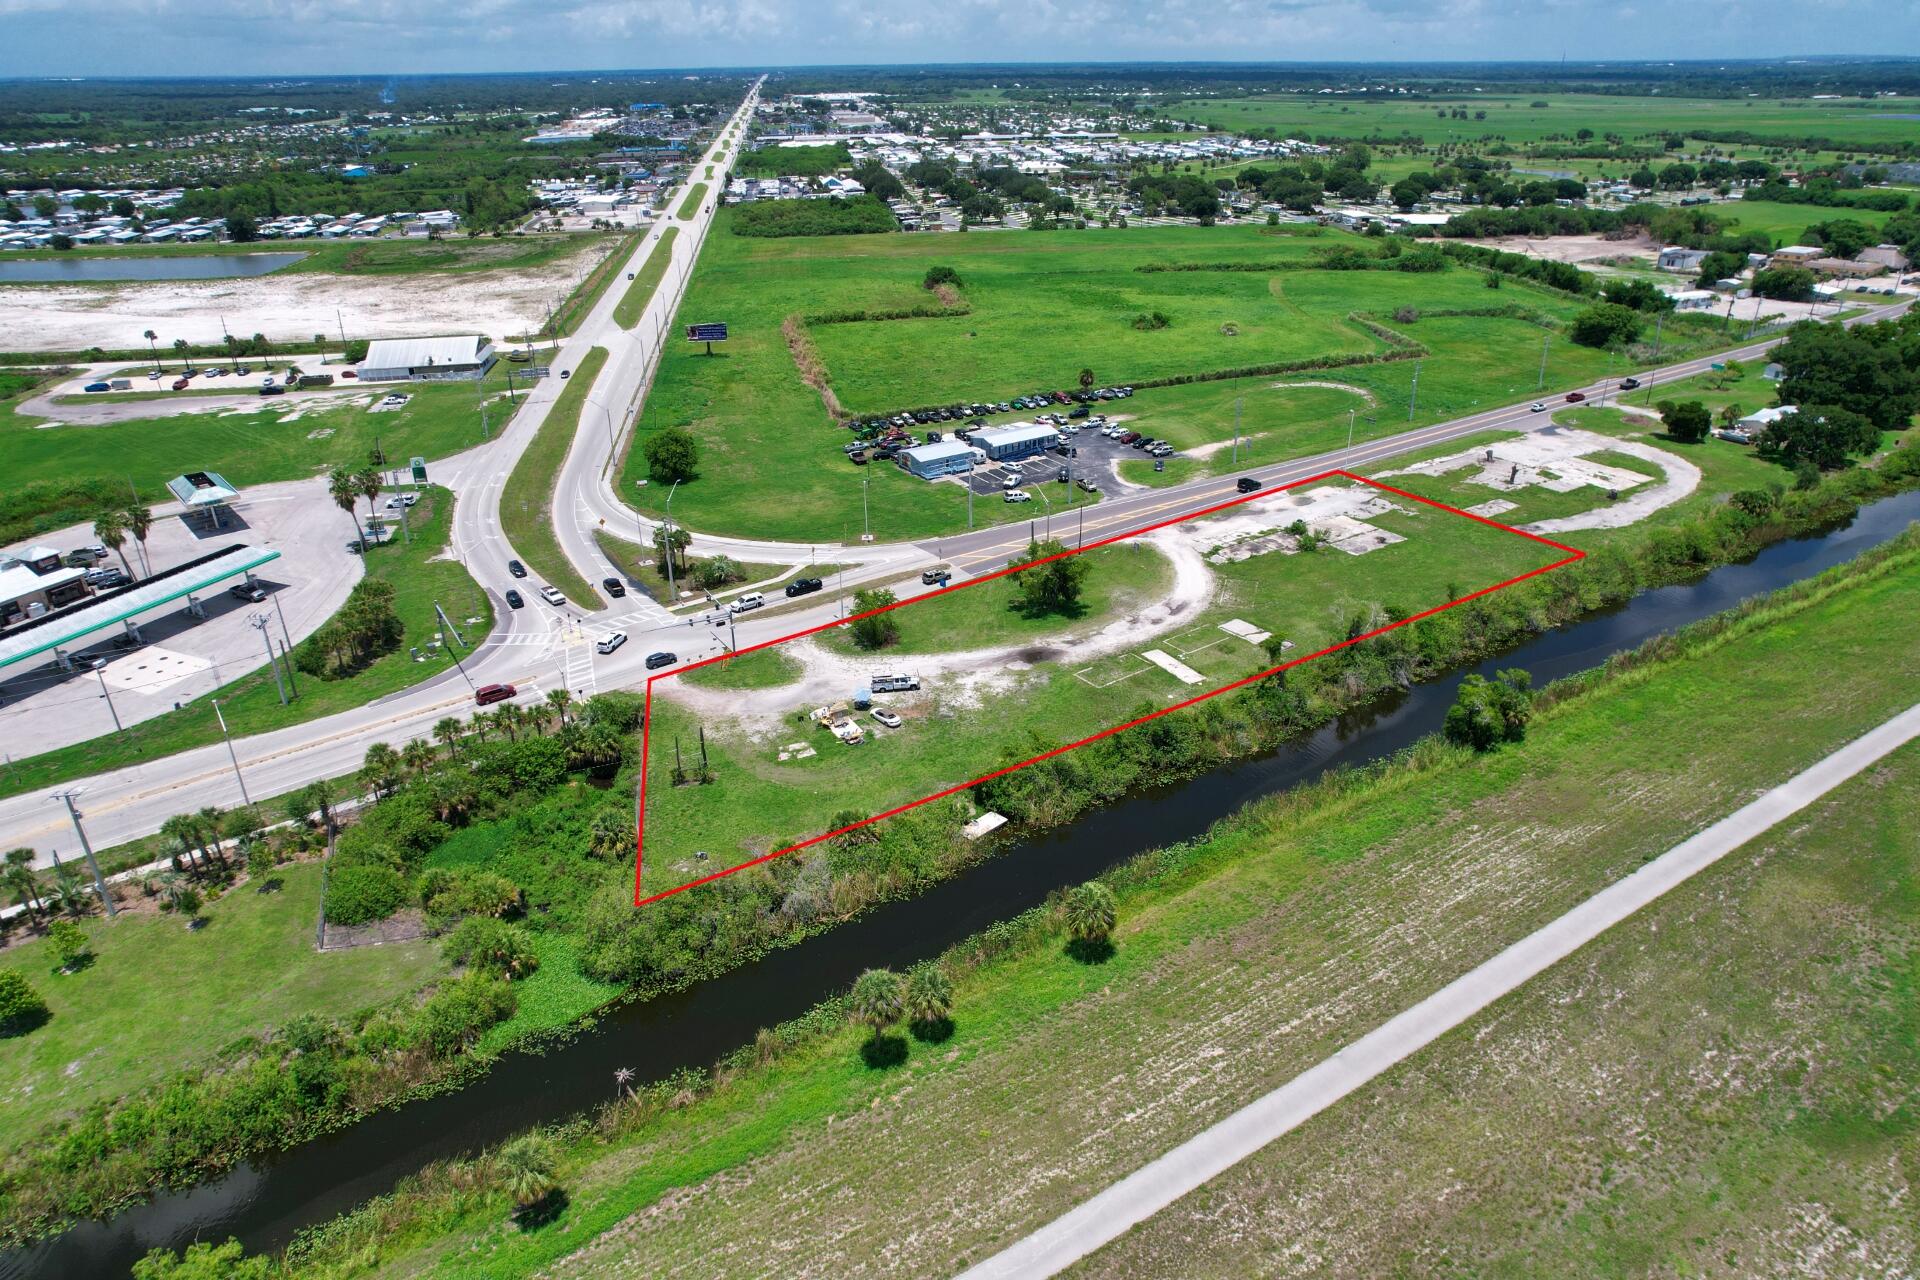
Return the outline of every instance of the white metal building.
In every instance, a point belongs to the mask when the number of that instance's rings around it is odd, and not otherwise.
[[[440,337],[376,340],[370,344],[367,356],[358,367],[358,377],[364,381],[437,380],[479,380],[497,359],[490,339],[480,336],[464,335]]]

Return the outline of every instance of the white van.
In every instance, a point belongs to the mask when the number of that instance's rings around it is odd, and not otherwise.
[[[756,592],[751,592],[742,595],[731,602],[728,606],[729,611],[735,614],[743,613],[763,606],[765,601],[762,593]]]
[[[603,636],[597,643],[597,650],[601,655],[611,654],[629,640],[627,633],[620,631],[614,631]]]

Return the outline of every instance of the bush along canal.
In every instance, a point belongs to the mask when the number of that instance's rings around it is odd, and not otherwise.
[[[739,964],[686,986],[611,1008],[595,1026],[546,1053],[508,1053],[463,1087],[412,1101],[271,1156],[246,1161],[219,1176],[0,1256],[0,1277],[124,1275],[148,1249],[235,1236],[252,1252],[282,1248],[299,1232],[379,1195],[432,1161],[470,1154],[530,1126],[567,1119],[604,1101],[614,1072],[625,1067],[647,1081],[703,1069],[752,1041],[757,1030],[797,1018],[840,992],[867,967],[907,968],[1143,851],[1192,838],[1248,802],[1341,769],[1387,759],[1438,728],[1465,675],[1516,667],[1530,671],[1537,685],[1596,666],[1656,635],[1720,612],[1749,597],[1801,581],[1892,539],[1920,516],[1920,492],[1897,493],[1854,511],[1838,483],[1824,527],[1768,544],[1742,561],[1596,609],[1569,604],[1566,624],[1478,656],[1484,660],[1410,687],[1392,687],[1272,751],[1198,770],[1167,786],[1139,787],[1052,830],[1024,833],[995,854],[913,896],[885,902],[844,923],[784,947],[772,962]],[[1589,557],[1596,570],[1625,573],[1628,583],[1684,577],[1689,552],[1662,531],[1660,560],[1636,573],[1609,552]]]

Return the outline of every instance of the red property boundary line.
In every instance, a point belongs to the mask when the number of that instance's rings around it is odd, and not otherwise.
[[[1585,551],[1342,469],[1333,469],[1283,485],[1240,496],[1104,538],[1093,543],[1007,568],[934,591],[648,677],[646,684],[639,783],[636,798],[636,850],[635,907],[641,907],[842,835],[1071,751],[1452,608],[1584,559]],[[1566,553],[1558,560],[1375,629],[1255,673],[1212,690],[873,815],[651,895],[642,896],[641,881],[644,864],[644,810],[650,741],[651,707],[654,682],[849,624],[856,620],[976,586],[1019,571],[1098,548],[1329,478],[1342,478],[1474,521]]]

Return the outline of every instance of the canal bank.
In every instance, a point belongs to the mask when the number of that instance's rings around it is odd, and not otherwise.
[[[751,1040],[756,1030],[799,1015],[870,965],[906,966],[1035,904],[1055,888],[1090,877],[1136,852],[1193,837],[1244,803],[1340,767],[1387,757],[1438,726],[1464,672],[1377,700],[1297,745],[1163,789],[1137,794],[1052,834],[1031,839],[914,899],[892,903],[779,954],[779,963],[749,965],[684,992],[616,1009],[599,1027],[547,1056],[510,1055],[469,1088],[408,1105],[188,1191],[165,1195],[103,1224],[83,1224],[35,1249],[15,1251],[0,1262],[0,1275],[120,1275],[151,1246],[237,1234],[251,1250],[278,1248],[300,1229],[350,1208],[431,1160],[471,1152],[528,1125],[561,1119],[605,1100],[613,1070],[632,1067],[646,1080],[703,1067]],[[1537,638],[1482,665],[1482,669],[1524,666],[1541,682],[1589,667],[1654,635],[1722,610],[1749,596],[1803,579],[1892,537],[1920,512],[1920,495],[1910,493],[1870,505],[1839,529],[1770,546],[1746,563],[1726,566],[1690,584],[1647,592],[1625,605]]]

